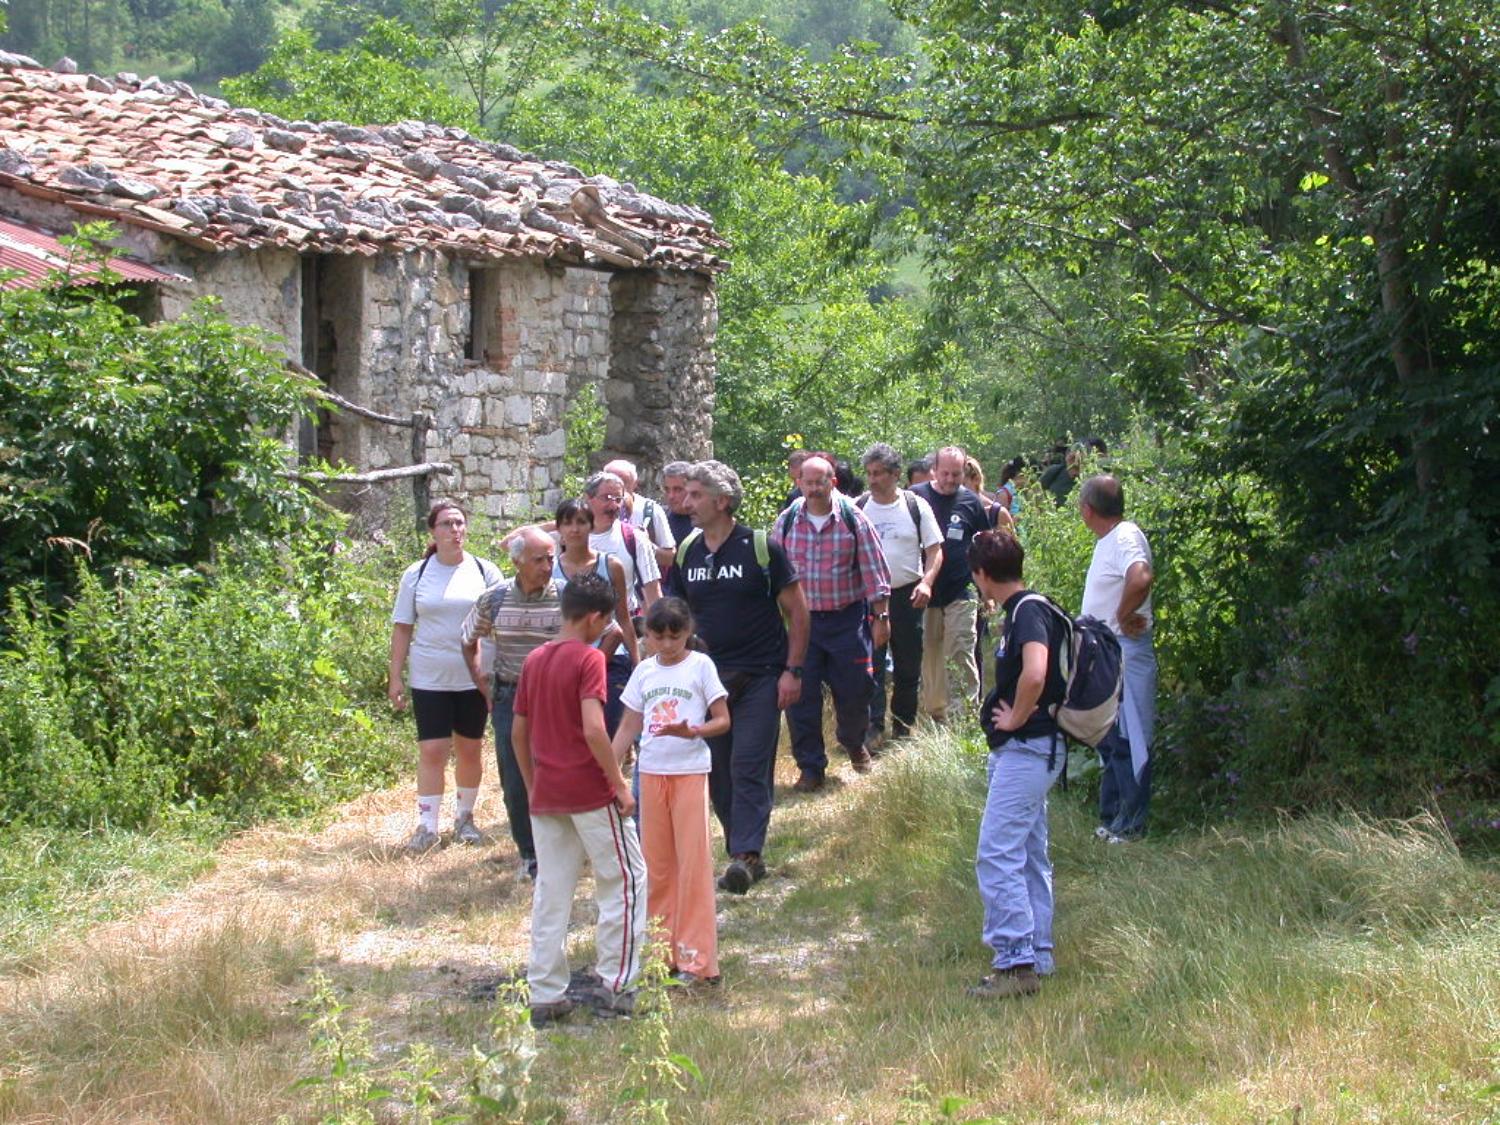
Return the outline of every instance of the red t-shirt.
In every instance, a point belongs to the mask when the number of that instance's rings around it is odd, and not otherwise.
[[[584,734],[581,701],[587,699],[607,700],[606,661],[601,651],[574,639],[558,639],[544,644],[525,658],[514,702],[514,714],[528,717],[533,773],[530,812],[545,815],[583,813],[608,806],[615,798],[613,787],[591,753]]]

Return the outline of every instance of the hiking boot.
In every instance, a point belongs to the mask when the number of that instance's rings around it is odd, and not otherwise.
[[[813,793],[822,789],[825,782],[825,777],[823,773],[808,769],[801,769],[797,780],[792,787],[795,792],[804,793]]]
[[[730,893],[744,895],[753,884],[763,880],[767,873],[767,868],[761,856],[757,853],[740,853],[733,856],[731,862],[717,881],[718,888]]]
[[[459,816],[454,822],[453,835],[455,842],[465,845],[476,846],[484,844],[484,837],[475,824],[472,813],[467,813]]]
[[[575,1006],[573,1001],[565,997],[557,1001],[544,1003],[534,1003],[530,1005],[530,1023],[533,1029],[539,1029],[547,1025],[564,1019],[574,1010]]]
[[[849,757],[851,765],[855,772],[859,774],[868,774],[873,767],[873,757],[870,751],[864,747],[854,751],[849,751]]]
[[[403,850],[410,855],[421,855],[439,846],[441,842],[438,834],[423,826],[419,826],[404,843]]]
[[[521,880],[535,882],[537,875],[538,865],[536,857],[524,857],[519,861],[518,874]]]
[[[747,893],[754,881],[750,868],[741,858],[736,857],[730,863],[717,881],[717,887],[721,890],[734,894],[743,895]]]
[[[1099,824],[1093,831],[1093,835],[1097,840],[1104,841],[1108,841],[1112,835],[1108,827]]]
[[[671,973],[669,979],[675,984],[690,989],[716,987],[721,983],[721,976],[700,976],[684,969],[677,969]]]
[[[1041,981],[1033,965],[1022,965],[993,972],[985,977],[977,984],[966,989],[966,994],[977,999],[1002,999],[1035,994],[1041,989]]]
[[[607,1019],[633,1015],[634,1011],[636,992],[632,990],[618,993],[601,984],[598,988],[594,989],[588,997],[588,1002],[597,1017]]]
[[[863,742],[863,747],[865,751],[872,759],[879,758],[883,753],[887,740],[882,731],[872,731],[868,733]]]

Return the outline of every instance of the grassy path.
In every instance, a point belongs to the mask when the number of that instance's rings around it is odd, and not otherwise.
[[[1060,970],[1036,999],[984,1006],[961,995],[985,967],[970,863],[983,760],[939,738],[885,760],[868,779],[844,773],[825,795],[784,798],[775,815],[771,877],[748,897],[720,902],[725,985],[708,999],[678,999],[669,1024],[673,1049],[692,1057],[704,1076],[671,1102],[671,1120],[700,1122],[943,1121],[945,1097],[966,1099],[953,1116],[1018,1121],[1500,1121],[1500,872],[1462,859],[1431,825],[1375,826],[1350,817],[1164,838],[1121,849],[1095,844],[1086,813],[1071,796],[1053,802]],[[411,1042],[432,1044],[452,1094],[459,1061],[486,1037],[492,1006],[472,998],[477,987],[524,966],[530,887],[516,879],[509,840],[481,850],[450,848],[413,862],[395,851],[409,825],[410,792],[400,788],[358,800],[321,831],[266,828],[235,837],[198,881],[121,921],[77,927],[0,966],[0,1121],[316,1121],[312,1095],[290,1083],[317,1070],[299,1014],[316,969],[333,981],[353,1017],[368,1016],[376,1066],[390,1067]],[[622,1047],[637,1022],[575,1020],[538,1038],[529,1118],[592,1122],[621,1118]],[[582,895],[575,911],[580,939],[590,932],[591,909]],[[408,1120],[386,1103],[377,1119]]]

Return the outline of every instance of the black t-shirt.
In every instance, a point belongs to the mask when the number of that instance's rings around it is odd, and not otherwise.
[[[698,635],[704,640],[718,671],[778,671],[786,664],[788,639],[776,597],[782,589],[798,581],[798,576],[779,544],[768,541],[769,567],[763,569],[756,558],[752,529],[738,522],[718,551],[710,555],[703,535],[688,545],[680,570],[686,599],[692,611]]]
[[[678,514],[665,508],[667,521],[675,542],[680,545],[693,528],[690,516]],[[680,573],[674,562],[662,576],[662,596],[684,597],[685,593],[681,582]]]
[[[1050,737],[1059,730],[1049,708],[1062,701],[1065,691],[1058,655],[1068,640],[1068,628],[1058,612],[1037,600],[1019,604],[1031,591],[1023,590],[1008,598],[1003,607],[1004,620],[996,653],[995,686],[982,706],[981,721],[990,748],[998,748],[1013,737]],[[1030,642],[1041,642],[1049,648],[1046,680],[1035,710],[1021,729],[1012,732],[998,731],[993,726],[993,709],[998,701],[1013,704],[1023,665],[1023,646]]]
[[[966,597],[972,581],[967,556],[969,543],[976,534],[992,527],[992,521],[978,495],[963,485],[954,494],[945,495],[937,491],[929,481],[912,487],[912,492],[926,500],[931,507],[942,535],[943,560],[930,603],[933,608],[940,608]]]

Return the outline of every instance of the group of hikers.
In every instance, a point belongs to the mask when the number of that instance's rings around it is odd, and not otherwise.
[[[908,465],[888,443],[874,443],[861,458],[865,488],[848,464],[828,454],[798,450],[788,460],[792,489],[770,529],[750,528],[736,517],[744,496],[736,470],[715,459],[665,465],[661,500],[640,496],[635,466],[611,461],[544,524],[524,526],[499,541],[514,563],[512,577],[466,550],[467,514],[452,500],[431,505],[429,553],[401,576],[393,618],[388,687],[392,705],[414,711],[419,747],[417,825],[405,847],[416,854],[438,846],[447,761],[454,760],[454,842],[483,842],[474,820],[486,719],[492,720],[501,785],[521,878],[534,880],[528,983],[533,1026],[563,1018],[575,1005],[564,940],[583,861],[593,869],[598,916],[596,967],[582,998],[603,1014],[630,1010],[650,918],[665,940],[674,980],[691,988],[720,982],[714,890],[743,896],[764,878],[781,716],[785,713],[800,794],[822,790],[830,766],[824,732],[825,691],[831,697],[837,748],[862,775],[919,723],[959,722],[976,707],[989,750],[989,781],[975,864],[993,970],[968,992],[982,999],[1030,994],[1054,968],[1046,796],[1066,764],[1056,713],[1064,695],[1074,619],[1024,585],[1024,462],[1008,463],[996,493],[985,492],[980,464],[954,445]],[[1125,844],[1146,829],[1155,689],[1149,544],[1124,514],[1124,490],[1114,476],[1096,475],[1078,486],[1077,511],[1096,539],[1081,611],[1107,626],[1121,646],[1124,688],[1114,726],[1098,745],[1102,769],[1099,840]],[[977,650],[981,605],[1000,607],[993,688],[981,701]],[[1082,460],[1071,456],[1037,493],[1066,504]],[[721,826],[727,863],[716,877],[709,811]]]

